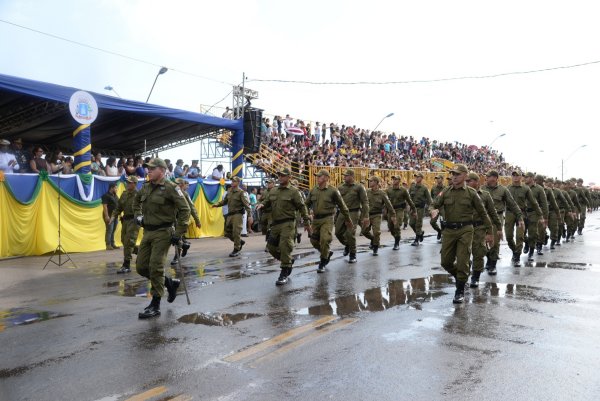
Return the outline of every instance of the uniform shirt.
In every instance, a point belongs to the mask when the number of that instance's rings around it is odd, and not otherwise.
[[[275,187],[269,192],[269,196],[263,202],[264,208],[271,208],[271,217],[273,222],[290,219],[292,220],[296,218],[296,212],[298,210],[303,219],[305,224],[308,224],[310,220],[307,211],[306,206],[302,200],[299,191],[295,188],[288,184],[289,185]]]
[[[156,184],[149,182],[144,183],[140,191],[137,192],[134,203],[134,217],[143,216],[144,225],[156,226],[176,223],[176,233],[182,235],[186,233],[190,214],[190,210],[184,195],[180,188],[174,182],[163,179]]]
[[[363,185],[355,182],[356,183],[350,184],[344,183],[338,186],[338,190],[340,193],[345,203],[349,210],[360,209],[362,218],[367,218],[369,214],[369,204],[367,194],[365,189]]]
[[[409,192],[412,200],[417,208],[423,208],[427,204],[432,204],[432,199],[430,193],[424,185],[420,184],[419,185],[415,183],[415,184],[411,185]]]
[[[550,188],[543,187],[544,190],[548,201],[548,205],[549,211],[552,211],[558,213],[559,211],[559,207],[556,199],[554,193],[554,191]]]
[[[573,210],[570,204],[565,197],[562,190],[558,188],[552,188],[553,192],[559,208],[559,210],[565,210],[569,212],[572,212]]]
[[[455,188],[452,186],[445,188],[443,192],[437,196],[432,205],[433,209],[438,209],[443,206],[445,213],[445,217],[448,223],[472,223],[475,212],[479,217],[478,221],[483,221],[485,227],[488,234],[492,232],[492,224],[481,199],[475,190],[464,183],[461,187]]]
[[[374,190],[370,188],[367,192],[367,194],[370,210],[370,216],[381,215],[385,206],[386,210],[387,208],[388,218],[395,217],[396,215],[394,208],[388,197],[385,192],[381,189]]]
[[[225,197],[225,198],[216,204],[217,207],[221,207],[226,203],[228,207],[228,214],[240,214],[244,211],[249,214],[251,213],[251,206],[249,201],[248,194],[243,190],[239,188],[230,188]]]
[[[477,192],[482,201],[486,211],[492,222],[498,231],[502,230],[502,225],[499,217],[496,211],[495,205],[493,200],[490,194],[486,191],[482,191],[481,187]],[[481,221],[479,214],[476,211],[473,216],[473,221]]]
[[[541,209],[542,213],[542,217],[546,220],[548,219],[549,208],[548,203],[544,189],[540,186],[534,183],[534,184],[530,186],[533,196]],[[527,205],[528,211],[535,208],[533,205],[533,203],[528,201]],[[540,217],[538,213],[538,218]]]
[[[333,215],[336,210],[336,205],[339,209],[341,214],[348,220],[350,219],[348,207],[346,205],[339,191],[335,187],[328,185],[323,188],[316,186],[310,191],[305,203],[308,209],[313,209],[314,216],[320,216],[325,217],[325,215]]]
[[[518,221],[523,218],[521,210],[515,201],[509,190],[505,187],[501,185],[497,185],[493,187],[487,185],[483,185],[480,189],[489,193],[494,203],[495,208],[498,214],[502,214],[507,209],[511,211],[517,218]]]
[[[135,198],[137,194],[137,190],[134,189],[133,191],[124,191],[121,195],[118,201],[116,208],[112,212],[112,217],[116,219],[122,212],[125,217],[130,218],[134,216],[134,208],[133,210]]]
[[[561,193],[562,193],[570,208],[572,213],[573,212],[576,213],[577,211],[575,204],[574,204],[568,191],[563,189],[561,189]]]
[[[580,202],[577,194],[573,189],[569,189],[568,192],[570,198],[576,209],[575,212],[579,213],[580,209],[581,211],[582,206]]]
[[[267,207],[265,204],[265,200],[269,198],[269,195],[272,190],[267,188],[264,192],[263,190],[262,198],[260,204],[264,205],[263,206],[262,210],[263,214],[267,213],[271,213],[271,206]]]
[[[431,196],[431,199],[435,199],[444,189],[444,186],[442,185],[436,185],[432,187],[430,192]]]
[[[521,211],[525,212],[527,208],[527,201],[538,215],[538,216],[542,216],[542,211],[532,193],[530,188],[526,185],[517,185],[511,184],[508,189],[513,198],[517,204]]]
[[[405,188],[401,187],[398,188],[393,187],[386,189],[386,193],[394,209],[398,210],[400,209],[404,209],[407,202],[412,210],[416,210],[415,205],[409,193]]]
[[[574,190],[577,193],[579,202],[582,207],[590,207],[591,205],[591,200],[590,196],[589,191],[587,188],[581,187],[575,187]]]

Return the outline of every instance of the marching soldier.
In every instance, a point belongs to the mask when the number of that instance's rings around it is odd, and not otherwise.
[[[176,297],[179,280],[169,278],[164,275],[164,266],[170,244],[179,246],[183,235],[187,230],[190,213],[188,205],[180,188],[165,178],[167,167],[166,163],[161,158],[153,158],[147,164],[149,181],[145,183],[141,189],[136,195],[133,208],[136,223],[144,228],[144,234],[138,252],[136,263],[137,273],[151,281],[152,302],[139,315],[139,319],[155,317],[160,315],[160,303],[166,286],[168,293],[168,303],[173,302]]]
[[[189,207],[191,216],[193,219],[197,228],[201,228],[201,223],[196,209],[190,197],[188,192],[189,186],[189,182],[182,178],[178,178],[174,181],[180,188],[185,197]],[[182,249],[179,257],[185,257],[189,248],[191,245],[191,243],[187,241],[185,235],[182,239]],[[177,264],[177,250],[172,261],[171,260],[171,265]]]
[[[440,174],[435,176],[435,182],[430,191],[432,201],[440,193],[444,190],[443,179],[444,177]],[[439,214],[434,218],[430,218],[430,223],[432,227],[437,233],[437,241],[441,241],[442,231],[438,224]]]
[[[473,260],[472,267],[473,271],[471,277],[470,288],[478,288],[480,276],[484,269],[484,265],[483,261],[487,251],[485,240],[485,236],[486,232],[483,220],[477,212],[473,216],[473,226],[474,230],[473,235],[472,250]],[[493,224],[493,232],[502,232],[502,223],[496,211],[494,202],[489,192],[480,190],[480,176],[476,173],[472,172],[468,174],[467,186],[475,189],[481,200],[490,219]],[[494,237],[494,242],[497,240]]]
[[[535,176],[532,172],[528,172],[525,176],[525,182],[531,189],[533,196],[542,212],[542,216],[534,213],[534,207],[530,201],[527,205],[528,221],[528,241],[525,245],[524,253],[529,253],[528,258],[529,261],[533,261],[533,252],[537,249],[537,255],[543,255],[542,248],[542,231],[544,234],[547,227],[547,222],[549,210],[548,203],[544,189],[540,185],[536,184]]]
[[[398,250],[401,237],[401,227],[403,224],[404,216],[404,212],[408,204],[413,215],[416,215],[416,208],[407,190],[400,185],[400,176],[392,176],[392,186],[385,191],[396,213],[396,223],[392,223],[392,219],[388,218],[388,229],[395,239],[393,250]]]
[[[268,232],[269,227],[271,218],[271,210],[263,207],[260,217],[260,222],[262,234],[266,236]],[[274,180],[270,178],[266,180],[267,188],[263,191],[262,196],[262,200],[267,199],[271,190],[274,188]]]
[[[268,250],[273,257],[281,261],[281,270],[280,275],[276,282],[276,285],[283,285],[288,282],[288,278],[292,271],[293,261],[291,255],[293,250],[296,231],[296,212],[298,211],[303,219],[305,229],[310,236],[312,230],[306,207],[300,196],[299,191],[291,186],[289,182],[290,178],[290,172],[288,168],[284,168],[277,173],[279,178],[279,186],[271,190],[268,198],[263,200],[257,207],[258,211],[264,207],[271,208],[271,223],[270,230],[267,242]]]
[[[565,183],[565,188],[567,191],[572,203],[574,207],[575,214],[572,218],[567,220],[567,236],[565,242],[574,241],[574,235],[578,228],[578,224],[579,218],[581,211],[584,207],[581,203],[576,191],[574,190],[575,186],[575,180],[574,178]]]
[[[574,189],[578,196],[581,206],[579,219],[578,224],[578,235],[582,235],[582,231],[585,225],[586,215],[587,211],[591,212],[592,202],[589,190],[583,186],[583,178],[578,178],[576,186]]]
[[[423,175],[420,171],[415,174],[415,181],[410,188],[409,193],[416,207],[416,214],[411,216],[409,224],[415,233],[415,239],[411,246],[418,246],[420,241],[421,243],[424,238],[424,232],[422,228],[424,209],[426,205],[430,205],[432,201],[430,193],[422,183]]]
[[[498,231],[494,241],[494,245],[490,248],[487,254],[487,260],[486,267],[488,270],[488,274],[493,275],[497,273],[496,267],[499,256],[499,250],[500,242],[503,238],[504,214],[505,211],[510,211],[515,218],[520,229],[524,231],[525,227],[521,210],[516,203],[508,189],[502,185],[498,184],[499,173],[495,170],[490,170],[486,176],[486,184],[482,188],[483,191],[487,191],[490,195],[493,201],[496,212],[501,222],[501,229]]]
[[[349,263],[356,263],[356,232],[355,227],[360,226],[365,227],[369,225],[369,206],[367,194],[363,185],[355,182],[354,171],[348,168],[344,173],[344,183],[338,186],[338,190],[349,210],[350,218],[353,224],[353,229],[348,229],[344,215],[338,215],[335,222],[335,234],[337,238],[345,247],[344,256],[349,255]]]
[[[301,234],[300,228],[302,224],[302,219],[298,212],[297,214],[296,212],[297,219],[296,220],[296,241],[298,244],[301,243],[302,233]],[[298,180],[294,179],[291,179],[290,182],[291,186],[295,188],[299,193],[303,202],[306,202],[306,197],[304,192],[299,188],[299,184]]]
[[[335,207],[337,207],[344,219],[345,224],[348,230],[353,231],[355,228],[350,216],[349,211],[339,191],[335,187],[328,185],[330,176],[328,170],[322,169],[317,173],[317,185],[310,192],[305,203],[307,208],[312,211],[313,216],[312,225],[312,233],[310,237],[310,241],[314,248],[320,251],[320,261],[317,271],[319,273],[323,273],[333,253],[330,249],[333,235]]]
[[[134,220],[134,213],[133,206],[137,192],[137,186],[138,180],[137,176],[128,176],[126,182],[126,189],[121,195],[118,201],[117,206],[113,212],[110,221],[111,224],[122,212],[121,223],[121,241],[123,245],[124,261],[122,267],[117,271],[117,275],[131,272],[130,264],[132,257],[132,253],[138,237],[139,227]]]
[[[480,198],[475,190],[464,183],[468,173],[467,166],[458,163],[451,171],[453,185],[445,189],[437,196],[432,205],[431,216],[435,217],[439,212],[439,208],[443,205],[445,213],[444,230],[442,237],[441,266],[456,278],[456,289],[453,303],[458,304],[464,302],[464,289],[469,277],[470,267],[470,260],[473,238],[473,217],[476,212],[482,221],[486,231],[485,242],[493,245],[492,224]]]
[[[404,209],[403,214],[403,225],[402,229],[405,230],[407,229],[410,218],[408,209]],[[409,191],[409,187],[407,182],[403,181],[402,183],[402,187],[408,191]]]
[[[370,224],[362,227],[362,235],[370,240],[374,256],[378,255],[378,249],[380,245],[381,225],[382,214],[384,206],[387,210],[388,219],[391,219],[394,225],[396,224],[396,213],[389,199],[384,191],[379,188],[380,178],[377,176],[369,177],[369,185],[370,187],[367,194],[369,205],[369,214]]]
[[[523,214],[523,219],[525,223],[523,227],[517,224],[518,220],[518,216],[511,210],[506,210],[505,229],[505,234],[509,247],[513,253],[512,263],[516,267],[520,267],[520,256],[523,248],[524,236],[524,227],[527,227],[529,217],[535,218],[537,216],[542,216],[542,212],[529,187],[522,184],[522,173],[517,170],[512,172],[512,184],[507,188]],[[527,204],[531,205],[530,208],[533,212],[527,212]],[[516,227],[516,243],[515,240],[515,225]]]
[[[567,183],[556,180],[555,183],[555,188],[559,189],[568,205],[568,208],[565,209],[564,224],[559,229],[560,233],[560,237],[565,239],[565,242],[568,242],[567,238],[569,230],[569,227],[573,226],[573,222],[576,218],[577,209],[573,202],[569,193],[567,190]],[[560,243],[557,244],[560,245]]]
[[[540,175],[536,175],[535,180],[537,185],[539,186],[544,190],[548,205],[548,216],[546,220],[547,228],[556,235],[560,218],[559,207],[556,198],[552,189],[544,184],[546,178]],[[537,244],[538,256],[540,253],[542,248],[542,244],[547,245],[548,240],[551,236],[546,234],[546,228],[543,226],[539,226],[539,235]],[[550,249],[555,249],[552,245]]]
[[[554,250],[556,245],[560,245],[561,232],[564,225],[564,220],[566,211],[572,211],[562,192],[560,189],[554,187],[554,180],[548,177],[545,181],[545,188],[552,192],[556,205],[556,210],[553,205],[549,209],[549,217],[548,226],[550,230],[550,236],[551,242],[550,249]],[[547,192],[548,200],[550,197]]]
[[[240,177],[235,176],[231,178],[231,187],[223,200],[213,205],[213,208],[221,207],[227,203],[228,211],[226,219],[224,236],[234,242],[234,250],[228,255],[231,257],[239,256],[241,250],[245,242],[241,238],[241,234],[243,227],[243,216],[246,212],[251,226],[253,221],[251,214],[251,207],[247,193],[239,187],[241,181]]]

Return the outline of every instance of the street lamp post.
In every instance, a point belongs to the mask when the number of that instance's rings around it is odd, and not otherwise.
[[[153,84],[150,91],[146,101],[147,104],[149,100],[155,85],[159,76],[167,72],[169,70],[165,67],[161,67],[156,76]]]
[[[381,120],[373,130],[374,131],[376,131],[379,126],[385,119],[393,116],[394,115],[393,111],[392,113],[390,113],[382,118]]]
[[[121,97],[113,87],[109,85],[108,85],[103,88],[108,91],[113,91],[117,96],[117,97],[121,98]]]
[[[491,148],[492,144],[497,140],[502,137],[506,136],[506,133],[503,133],[499,135],[489,144],[489,146],[487,147]]]
[[[575,149],[566,159],[561,159],[561,181],[564,181],[564,165],[565,161],[567,161],[579,150],[587,146],[588,145],[584,144]]]

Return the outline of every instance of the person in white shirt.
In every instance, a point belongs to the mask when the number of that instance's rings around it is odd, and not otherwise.
[[[15,170],[19,170],[19,165],[14,154],[10,153],[9,150],[10,142],[4,139],[0,139],[0,170],[8,174],[13,174]]]
[[[211,177],[214,180],[221,180],[223,177],[224,179],[223,165],[218,165],[213,171]]]

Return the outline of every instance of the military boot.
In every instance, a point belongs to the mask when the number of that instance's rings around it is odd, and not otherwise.
[[[578,235],[582,235],[582,228],[578,228],[578,230],[577,231]]]
[[[490,264],[488,270],[488,274],[491,275],[495,275],[497,274],[496,265],[497,261],[490,261]]]
[[[349,247],[347,244],[344,249],[343,257],[344,256],[348,256],[349,252],[350,253]]]
[[[328,258],[326,260],[326,266],[329,263],[331,258],[334,253],[333,251],[330,251],[328,255]]]
[[[161,297],[155,296],[153,296],[150,305],[145,308],[144,311],[138,314],[139,319],[144,319],[156,317],[160,316],[161,312],[160,311],[160,305]]]
[[[240,249],[238,250],[242,251],[241,250],[245,244],[245,242],[246,241],[242,240],[240,242]],[[186,255],[181,255],[184,256]]]
[[[555,247],[556,246],[561,246],[561,237],[559,236],[557,240],[556,241]]]
[[[395,240],[393,250],[399,250],[400,237],[395,237]]]
[[[240,250],[236,250],[234,249],[229,255],[229,257],[236,257],[240,255]]]
[[[539,242],[536,246],[537,250],[537,255],[542,256],[543,256],[542,248],[542,244],[540,243]]]
[[[379,246],[378,245],[374,245],[373,248],[373,256],[377,256],[378,254],[378,250]]]
[[[287,284],[289,280],[288,279],[288,278],[291,273],[292,269],[291,267],[289,268],[281,268],[280,276],[279,277],[276,282],[276,285],[279,286]]]
[[[301,233],[298,233],[296,237],[296,240],[299,245],[301,243],[302,235]]]
[[[548,241],[550,238],[548,234],[546,234],[544,238],[544,244],[542,245],[547,245],[548,243]]]
[[[418,246],[419,244],[419,240],[418,236],[416,236],[413,243],[411,243],[411,246]]]
[[[442,232],[441,230],[437,230],[437,240],[440,241],[441,241],[442,237]]]
[[[180,284],[180,280],[176,279],[173,279],[165,276],[165,287],[167,288],[168,294],[167,302],[172,303],[175,299],[177,295],[177,290]]]
[[[520,261],[520,254],[518,253],[513,253],[512,262],[514,267],[519,267],[521,266]]]
[[[321,258],[320,262],[317,269],[317,273],[324,273],[325,271],[325,267],[327,264],[327,259],[325,259]]]
[[[117,269],[117,274],[122,274],[131,272],[130,263],[130,261],[124,261],[122,266],[118,271]]]
[[[529,244],[526,242],[525,242],[523,250],[523,254],[525,254],[529,253],[529,248],[530,250]]]
[[[418,235],[418,238],[419,242],[423,242],[424,238],[424,232],[420,232],[422,233]]]
[[[479,281],[481,273],[482,272],[477,271],[475,273],[474,271],[471,277],[470,288],[477,288],[479,285]]]
[[[534,250],[532,247],[529,251],[528,257],[528,261],[534,261],[533,254],[534,254]]]
[[[555,249],[556,240],[552,239],[551,242],[550,249],[553,250]]]
[[[356,257],[356,253],[350,253],[349,259],[349,263],[356,263],[357,261]]]
[[[456,288],[455,295],[453,301],[454,304],[462,304],[464,301],[464,288],[466,283],[463,281],[458,281],[457,279],[456,284]]]

